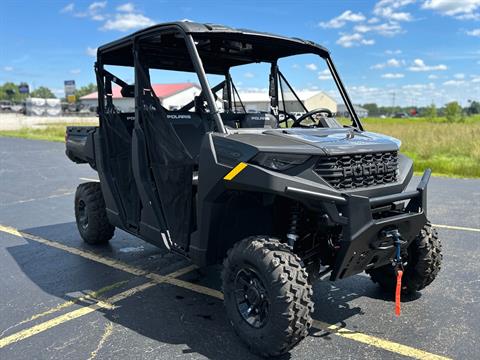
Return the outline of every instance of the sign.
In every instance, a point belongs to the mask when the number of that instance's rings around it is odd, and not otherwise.
[[[75,102],[76,99],[74,94],[75,94],[76,91],[75,80],[67,80],[65,81],[64,82],[64,87],[65,95],[67,99],[68,102],[71,103]]]
[[[22,84],[20,85],[19,85],[18,89],[20,94],[29,94],[29,85],[27,84]]]

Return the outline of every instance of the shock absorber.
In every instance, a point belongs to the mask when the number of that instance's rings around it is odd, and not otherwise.
[[[300,204],[296,201],[291,208],[289,229],[286,236],[287,237],[288,245],[292,247],[293,248],[296,241],[299,237],[300,218],[301,212]]]

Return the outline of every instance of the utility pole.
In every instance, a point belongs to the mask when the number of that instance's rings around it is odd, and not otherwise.
[[[393,116],[395,105],[395,101],[396,93],[394,92],[392,92],[392,109],[391,107],[392,116]]]

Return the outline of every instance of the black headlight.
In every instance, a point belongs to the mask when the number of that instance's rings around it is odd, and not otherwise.
[[[271,153],[258,153],[250,162],[273,170],[283,171],[304,163],[310,158],[310,155],[300,154],[293,154]]]

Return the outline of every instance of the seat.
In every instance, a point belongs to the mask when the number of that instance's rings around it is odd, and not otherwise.
[[[222,113],[221,115],[224,125],[233,128],[262,128],[273,129],[278,127],[278,122],[274,115],[264,112],[259,112],[257,113]]]
[[[198,114],[193,112],[183,111],[168,111],[166,116],[174,128],[176,133],[188,151],[196,165],[198,165],[198,160],[202,141],[207,131],[207,121]]]
[[[244,118],[240,122],[240,128],[262,128],[273,129],[278,127],[278,122],[275,116],[271,114],[263,112],[257,113],[247,113]]]

